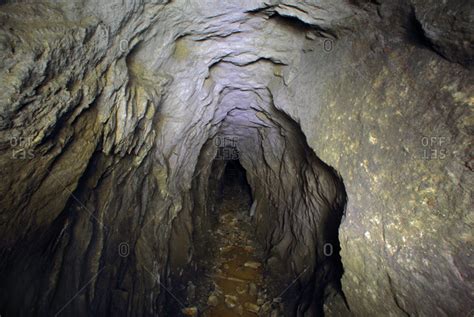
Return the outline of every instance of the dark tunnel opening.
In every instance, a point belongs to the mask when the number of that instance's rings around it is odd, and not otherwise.
[[[228,160],[225,164],[225,168],[222,177],[218,195],[217,200],[220,203],[227,198],[232,195],[238,195],[244,206],[248,207],[249,209],[253,201],[252,196],[252,191],[247,179],[245,170],[241,164],[239,160]]]

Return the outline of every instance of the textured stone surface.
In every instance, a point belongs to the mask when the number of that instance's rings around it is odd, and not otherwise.
[[[275,273],[284,273],[286,285],[297,278],[287,295],[289,315],[310,316],[320,312],[323,296],[328,296],[325,307],[328,316],[465,316],[473,309],[472,266],[472,111],[473,105],[472,44],[472,4],[467,1],[274,1],[173,1],[26,2],[8,1],[0,5],[0,204],[1,208],[0,229],[0,312],[6,316],[39,314],[155,316],[171,305],[184,309],[183,289],[202,235],[211,227],[212,194],[225,165],[215,158],[222,140],[234,139],[257,205],[255,217],[257,232],[268,253],[267,266]],[[339,289],[337,228],[347,192],[348,201],[339,234],[343,267],[342,289],[350,309],[349,314]],[[336,249],[333,256],[326,257],[327,242]]]
[[[472,31],[473,13],[472,3],[468,1],[452,0],[444,2],[442,6],[436,5],[437,3],[433,1],[426,1],[414,0],[413,4],[415,16],[422,30],[423,35],[426,37],[435,50],[448,59],[472,68],[474,51],[474,35]]]

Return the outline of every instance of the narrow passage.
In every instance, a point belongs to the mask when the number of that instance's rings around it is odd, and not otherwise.
[[[252,204],[250,189],[246,181],[244,170],[237,161],[229,161],[225,170],[220,202],[218,206],[218,221],[211,235],[209,243],[211,258],[200,264],[208,268],[204,279],[198,282],[196,295],[202,309],[202,315],[208,317],[224,317],[283,316],[280,312],[283,307],[278,301],[273,300],[269,279],[264,277],[263,251],[260,245],[256,242],[250,212]]]

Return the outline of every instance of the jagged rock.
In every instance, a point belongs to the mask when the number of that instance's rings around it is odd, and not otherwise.
[[[439,7],[438,2],[432,0],[430,1],[414,0],[414,23],[419,25],[422,33],[433,48],[442,55],[451,60],[465,65],[472,68],[474,62],[473,58],[474,54],[474,34],[472,31],[472,4],[468,2],[459,0],[449,0]]]

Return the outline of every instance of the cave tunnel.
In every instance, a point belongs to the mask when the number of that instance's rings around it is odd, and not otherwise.
[[[472,170],[473,44],[472,2],[457,0],[440,1],[228,0],[22,1],[0,0],[0,306],[0,316],[180,316],[203,317],[300,316],[471,316],[474,310],[472,267]]]
[[[239,199],[243,204],[243,206],[247,206],[247,208],[250,208],[254,201],[252,197],[252,193],[250,185],[248,183],[245,170],[240,163],[239,159],[230,159],[225,163],[225,167],[220,184],[217,200],[222,202],[222,200],[230,198],[229,195],[233,194],[237,195]]]
[[[200,303],[202,313],[217,316],[237,314],[249,316],[263,312],[276,314],[280,312],[286,315],[323,314],[323,303],[326,296],[337,294],[343,298],[340,280],[343,272],[339,254],[338,230],[346,203],[346,194],[342,180],[337,172],[319,159],[308,145],[299,125],[286,114],[272,106],[269,92],[265,90],[257,92],[228,89],[219,107],[225,110],[215,134],[202,147],[191,189],[195,196],[194,201],[200,201],[186,218],[193,222],[195,230],[193,241],[197,241],[195,271],[183,268],[192,276],[213,278],[203,278],[176,277],[176,284],[181,285],[182,297]],[[177,315],[176,311],[171,310],[168,314]],[[202,299],[195,294],[206,294]]]

